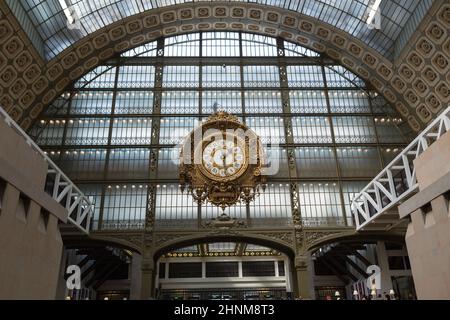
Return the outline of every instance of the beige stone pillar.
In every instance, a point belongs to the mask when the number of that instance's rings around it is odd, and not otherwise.
[[[309,271],[310,257],[307,255],[303,255],[299,256],[296,256],[294,261],[296,281],[297,283],[296,298],[307,299],[314,299],[314,296],[312,292],[311,284],[312,282],[310,270]]]
[[[132,259],[130,267],[130,300],[139,300],[141,297],[142,275],[142,257],[141,255],[137,253],[133,253],[132,255]]]
[[[147,248],[144,252],[142,257],[141,270],[141,299],[144,300],[155,299],[155,277],[156,271],[155,262],[153,258],[153,252]]]

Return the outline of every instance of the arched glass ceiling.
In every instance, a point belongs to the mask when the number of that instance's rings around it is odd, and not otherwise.
[[[181,3],[198,1],[186,0],[51,0],[21,0],[20,3],[37,30],[45,46],[45,54],[48,59],[52,58],[69,46],[89,34],[103,27],[126,17],[152,9]],[[421,0],[382,0],[380,6],[382,17],[381,30],[370,29],[366,22],[374,0],[243,0],[238,2],[245,1],[279,7],[301,13],[318,19],[343,30],[360,39],[387,57],[392,57],[395,42],[405,25]],[[63,10],[72,10],[78,18],[80,30],[76,30],[68,27],[67,18]]]
[[[94,230],[140,230],[144,229],[149,191],[155,196],[155,228],[161,230],[198,229],[199,225],[222,214],[221,210],[208,204],[199,207],[188,194],[180,191],[177,164],[178,146],[190,131],[213,112],[215,105],[239,117],[260,136],[271,159],[278,159],[279,171],[270,177],[266,191],[248,206],[241,204],[228,208],[226,213],[240,221],[247,221],[249,228],[292,227],[292,203],[290,187],[295,184],[299,193],[298,203],[303,225],[311,227],[351,225],[350,199],[411,141],[406,122],[398,118],[398,114],[382,97],[377,95],[352,73],[309,50],[265,36],[234,32],[202,32],[201,34],[177,35],[159,40],[159,59],[153,59],[155,44],[149,43],[107,61],[77,81],[41,115],[29,133],[43,150],[79,187],[96,205],[92,225]],[[231,250],[227,244],[201,250]],[[289,169],[289,162],[295,163],[295,179]]]

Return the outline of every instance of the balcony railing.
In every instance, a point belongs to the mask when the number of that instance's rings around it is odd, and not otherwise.
[[[403,201],[418,190],[418,185],[413,161],[418,157],[450,129],[450,106],[436,119],[407,147],[374,179],[358,194],[354,197],[351,205],[352,211],[356,224],[357,230],[390,229],[400,221],[397,213],[393,214],[390,212]]]
[[[45,190],[51,197],[65,208],[68,212],[68,222],[75,226],[84,233],[89,233],[91,216],[94,208],[90,201],[54,163],[24,131],[20,127],[6,112],[5,110],[0,107],[0,118],[10,127],[23,137],[32,150],[39,154],[46,161],[48,165]]]

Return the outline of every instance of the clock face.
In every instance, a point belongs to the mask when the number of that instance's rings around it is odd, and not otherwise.
[[[243,145],[230,140],[219,140],[207,144],[203,151],[203,168],[211,175],[218,178],[237,178],[242,174],[245,164],[245,154]]]

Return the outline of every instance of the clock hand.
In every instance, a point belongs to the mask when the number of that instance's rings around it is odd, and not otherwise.
[[[223,166],[225,169],[226,165],[226,154],[225,156],[223,152],[222,154]]]

